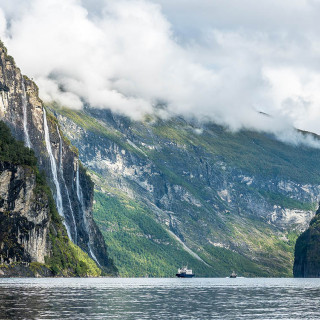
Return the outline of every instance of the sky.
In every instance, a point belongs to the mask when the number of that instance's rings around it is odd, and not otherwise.
[[[303,139],[290,128],[295,127],[320,134],[320,32],[320,1],[308,0],[129,0],[1,0],[0,11],[0,36],[23,73],[34,79],[39,86],[41,98],[45,101],[54,100],[65,106],[80,109],[85,102],[96,108],[107,108],[138,120],[145,114],[154,112],[165,118],[177,114],[204,120],[212,120],[233,130],[245,128],[274,132],[282,139],[294,142]],[[260,112],[268,113],[271,117],[264,116]],[[313,144],[312,138],[307,142]]]

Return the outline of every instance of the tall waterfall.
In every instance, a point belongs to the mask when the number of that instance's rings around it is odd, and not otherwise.
[[[27,100],[25,86],[23,78],[22,80],[22,92],[23,90],[22,98],[23,116],[23,124],[25,139],[25,145],[29,148],[31,148],[31,143],[28,131],[27,122]]]
[[[70,196],[64,177],[62,161],[62,140],[58,126],[56,127],[59,137],[59,169],[61,177],[64,184],[64,188],[65,188],[69,206],[71,214],[73,224],[74,228],[74,236],[72,239],[72,240],[76,245],[77,243],[77,227],[75,219],[74,213],[71,202],[70,197]]]
[[[56,189],[56,204],[58,212],[64,219],[65,218],[63,209],[63,205],[62,200],[60,185],[58,180],[57,167],[55,159],[53,155],[50,140],[49,131],[48,127],[46,113],[46,111],[43,107],[43,118],[44,128],[45,138],[46,148],[49,155],[51,167],[52,174],[54,182]],[[70,229],[65,220],[65,219],[63,221],[63,222],[66,228],[69,238],[72,239]]]
[[[91,239],[91,238],[88,226],[87,219],[85,213],[85,209],[84,205],[82,189],[80,184],[79,173],[79,161],[77,165],[76,178],[76,190],[78,199],[80,203],[83,215],[83,219],[84,223],[89,239],[88,243],[88,247],[90,252],[90,256],[94,259],[96,263],[100,266],[98,260],[92,250],[90,241]]]

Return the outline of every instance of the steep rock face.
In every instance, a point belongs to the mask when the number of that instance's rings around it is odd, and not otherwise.
[[[119,199],[119,190],[129,199],[141,203],[152,213],[155,220],[191,250],[212,266],[212,271],[205,271],[207,275],[219,275],[217,264],[222,264],[227,255],[235,256],[239,254],[254,263],[258,268],[251,268],[250,275],[290,275],[292,270],[295,235],[306,229],[313,215],[314,205],[319,199],[320,191],[320,181],[315,180],[319,168],[315,160],[319,155],[319,150],[287,145],[278,141],[274,137],[254,132],[231,133],[221,127],[211,124],[199,125],[195,122],[177,118],[167,121],[156,118],[135,122],[106,110],[97,110],[89,108],[81,112],[57,108],[55,112],[62,129],[67,136],[79,149],[81,161],[90,168],[98,191],[104,194],[112,202],[115,197]],[[115,234],[110,243],[117,239],[116,232],[119,228],[113,220],[106,225],[101,216],[101,225]],[[151,240],[157,236],[147,231],[144,235]],[[108,220],[108,210],[115,210],[111,207],[106,209],[104,219]],[[123,227],[123,234],[126,230],[128,235],[132,233],[129,227]],[[143,237],[137,231],[136,238]]]
[[[71,240],[85,251],[108,273],[116,273],[112,262],[108,257],[103,238],[92,218],[92,205],[93,191],[90,178],[86,175],[85,170],[80,170],[80,163],[76,151],[64,137],[54,116],[46,113],[42,102],[38,96],[38,89],[34,82],[22,75],[11,57],[7,55],[6,49],[2,46],[0,50],[0,118],[8,124],[17,139],[25,141],[25,145],[33,149],[38,159],[38,167],[45,172],[56,202],[59,214],[64,218],[64,222]],[[83,199],[79,196],[81,192]]]
[[[30,153],[30,157],[21,158],[21,152],[19,157],[15,157],[15,153],[13,148],[7,153],[9,149],[4,148],[3,137],[0,135],[0,159],[6,157],[8,161],[0,161],[0,277],[8,277],[73,276],[101,276],[101,271],[92,259],[68,239],[66,230],[63,226],[62,221],[55,207],[51,192],[42,175],[38,173],[34,164],[36,160],[30,150],[17,143],[14,147],[19,147]],[[3,133],[3,123],[0,121],[0,132]],[[29,161],[33,156],[33,161]]]
[[[50,214],[48,204],[48,200],[45,194],[35,192],[36,184],[36,179],[35,175],[30,167],[26,167],[14,165],[4,162],[0,162],[0,264],[11,264],[15,262],[34,262],[45,263],[45,257],[49,255],[50,249],[48,241]]]
[[[311,220],[309,228],[299,236],[296,243],[295,250],[295,257],[293,271],[294,277],[316,278],[320,278],[320,207],[317,212],[315,217]]]

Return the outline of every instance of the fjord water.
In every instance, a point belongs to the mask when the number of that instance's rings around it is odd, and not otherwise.
[[[78,278],[24,279],[13,278],[9,279],[0,279],[0,319],[169,319],[294,319],[320,319],[320,279],[282,279],[244,278],[231,279],[227,278],[160,279],[148,278],[131,279],[127,278]]]

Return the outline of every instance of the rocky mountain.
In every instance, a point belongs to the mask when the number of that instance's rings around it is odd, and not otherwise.
[[[64,136],[56,119],[51,113],[47,112],[38,96],[38,89],[35,83],[22,74],[15,64],[13,58],[8,55],[5,47],[1,43],[0,48],[0,117],[10,128],[15,138],[24,142],[27,147],[32,148],[38,160],[38,168],[45,173],[49,186],[53,193],[57,209],[62,218],[69,238],[84,251],[108,274],[115,274],[116,270],[111,259],[108,258],[107,249],[101,233],[92,218],[93,184],[79,160],[77,151]]]
[[[22,142],[17,141],[11,136],[10,129],[0,120],[0,276],[79,276],[97,276],[101,274],[101,270],[97,266],[81,249],[75,246],[68,238],[66,230],[58,213],[50,190],[43,175],[39,173],[36,165],[37,161],[32,150],[24,147]]]
[[[222,127],[211,123],[200,124],[195,120],[187,120],[177,117],[166,120],[153,116],[146,116],[143,121],[134,121],[106,110],[87,108],[81,111],[71,110],[52,104],[50,108],[60,123],[62,131],[79,150],[79,157],[87,168],[95,184],[94,216],[103,234],[111,255],[122,276],[166,276],[173,275],[178,267],[188,262],[200,276],[227,276],[233,269],[243,276],[292,276],[294,246],[297,236],[308,227],[320,195],[320,167],[317,160],[320,155],[320,150],[301,145],[297,146],[283,143],[270,134],[248,131],[233,133]]]

